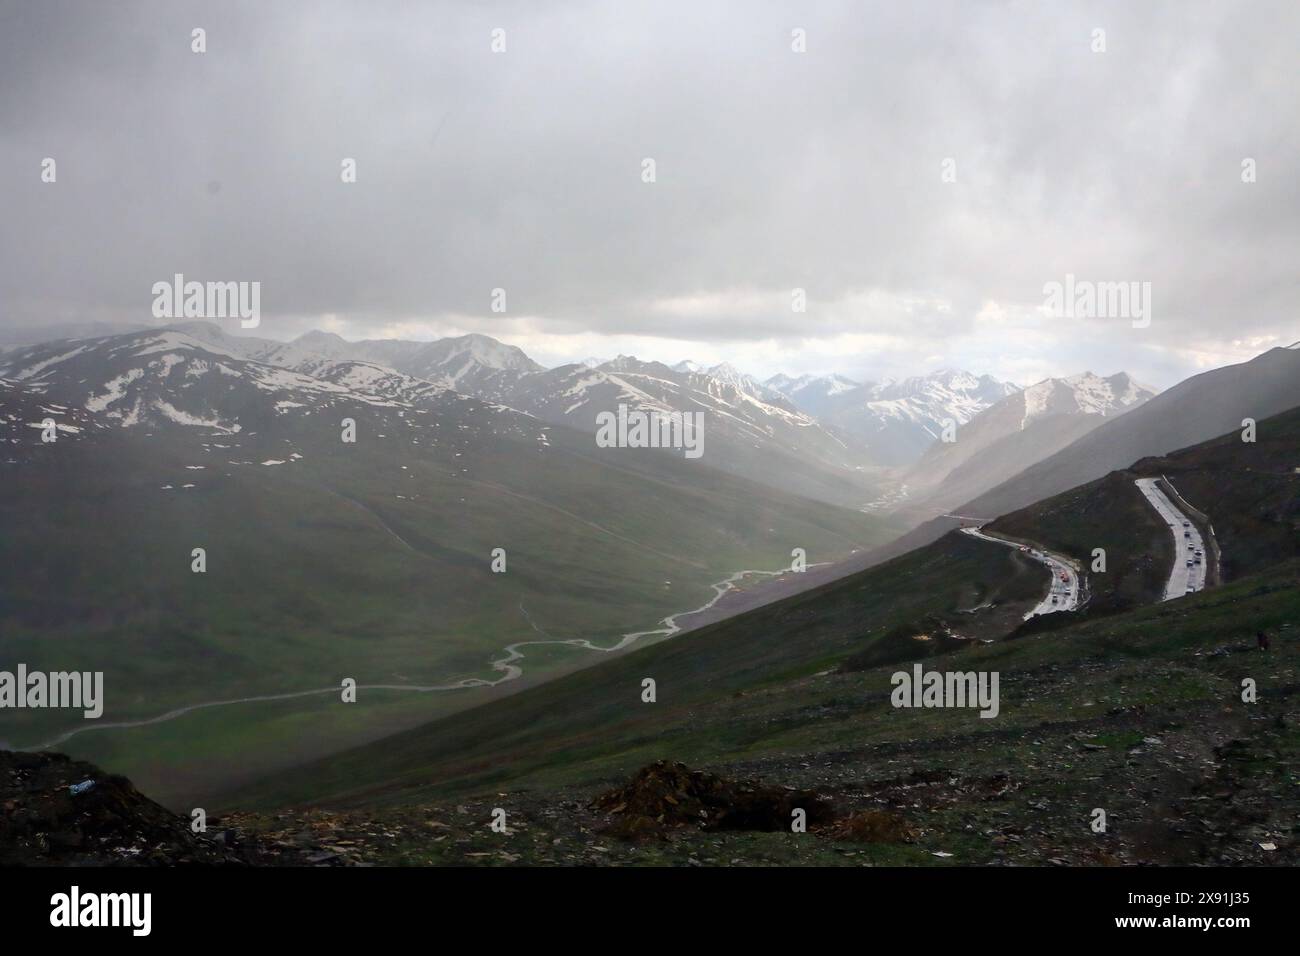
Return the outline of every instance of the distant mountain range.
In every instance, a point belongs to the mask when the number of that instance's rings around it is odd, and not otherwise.
[[[1300,347],[1274,348],[1244,363],[1226,366],[1198,374],[1116,416],[1089,416],[1096,426],[1051,455],[1026,465],[1011,477],[949,508],[950,513],[984,519],[995,518],[1124,468],[1142,458],[1164,455],[1242,428],[1246,418],[1259,422],[1300,405]],[[867,560],[882,560],[937,539],[960,522],[956,517],[937,517],[920,524]],[[959,490],[929,502],[931,509],[937,502],[961,499]],[[909,523],[925,515],[915,509],[908,513]],[[964,481],[961,465],[952,473]]]
[[[144,330],[148,327],[137,323],[121,325],[97,321],[57,322],[36,326],[0,327],[0,352],[50,341],[96,337]]]
[[[756,480],[781,490],[855,509],[878,494],[874,463],[851,439],[796,408],[783,394],[724,363],[702,371],[685,371],[623,355],[593,366],[581,362],[546,370],[521,350],[477,333],[430,342],[375,340],[351,342],[329,332],[309,332],[288,343],[228,334],[211,322],[178,324],[177,331],[231,355],[339,382],[379,376],[375,371],[361,372],[356,363],[378,366],[469,397],[522,412],[539,420],[595,433],[597,414],[625,405],[631,411],[705,412],[705,459],[708,466]],[[353,363],[345,369],[335,367],[342,362]]]
[[[543,371],[489,340],[461,339],[388,361],[429,370],[429,380],[362,357],[342,340],[316,334],[287,344],[224,335],[217,327],[186,326],[23,347],[0,354],[0,621],[0,658],[105,672],[113,691],[106,710],[112,720],[147,720],[188,704],[337,686],[344,675],[385,691],[363,691],[356,711],[341,713],[310,694],[282,711],[216,707],[205,718],[258,727],[233,765],[195,748],[185,771],[217,779],[278,765],[481,700],[496,681],[539,678],[589,662],[595,651],[565,641],[612,648],[627,634],[663,637],[665,616],[702,607],[747,569],[764,579],[789,566],[796,547],[818,563],[873,549],[897,533],[878,518],[790,493],[709,464],[731,451],[750,454],[755,477],[781,467],[819,475],[807,450],[819,429],[799,412],[764,408],[718,382],[656,384],[657,369],[612,375],[575,366]],[[655,450],[599,447],[581,421],[598,394],[641,404],[660,403],[657,393],[713,410],[702,462]],[[100,758],[119,744],[142,756],[181,724],[79,735],[59,747]],[[456,391],[448,383],[484,382],[494,370],[517,398],[568,403],[567,424]],[[35,746],[70,728],[67,713],[39,708],[6,718],[3,740]],[[528,664],[510,663],[509,645],[532,640],[562,645],[524,653]],[[170,775],[136,765],[144,780],[168,793]],[[191,571],[195,548],[206,552],[205,573]],[[504,574],[491,568],[498,547],[509,556]],[[355,443],[343,440],[348,419],[355,423]],[[589,386],[563,395],[570,378]],[[440,688],[405,695],[391,688]]]
[[[764,384],[789,398],[797,407],[814,415],[823,416],[834,408],[833,400],[838,396],[862,388],[859,383],[837,374],[819,376],[805,375],[795,378],[782,374],[777,374],[768,379]]]
[[[1001,514],[1124,467],[1140,458],[1168,453],[1241,428],[1245,418],[1259,421],[1300,405],[1300,348],[1274,348],[1246,362],[1214,369],[1192,377],[1141,404],[1132,412],[1106,421],[1056,453],[1026,467],[1021,473],[967,503],[973,514]]]
[[[1156,395],[1154,390],[1135,383],[1125,372],[1102,378],[1090,372],[1064,379],[1050,378],[1011,394],[976,415],[956,431],[954,442],[935,442],[903,478],[909,489],[909,506],[913,511],[922,501],[933,510],[949,510],[973,498],[1063,448],[1106,421],[1141,405]]]
[[[1017,549],[953,533],[880,566],[699,629],[686,640],[665,642],[527,691],[264,781],[227,799],[238,806],[407,807],[417,821],[425,808],[528,797],[530,828],[586,804],[616,781],[652,778],[656,787],[617,789],[610,828],[630,819],[679,759],[721,775],[748,779],[757,774],[787,793],[810,787],[871,814],[899,813],[925,833],[872,839],[901,854],[916,839],[915,865],[955,855],[966,865],[1275,865],[1288,862],[1260,834],[1288,833],[1297,808],[1293,789],[1277,783],[1298,752],[1287,714],[1295,708],[1294,624],[1300,609],[1297,587],[1300,409],[1260,421],[1261,442],[1244,445],[1235,430],[1162,459],[1144,459],[994,523],[993,528],[1065,548],[1083,561],[1100,542],[1113,558],[1105,574],[1086,571],[1095,598],[1083,610],[1022,621],[1020,615],[1049,585],[1042,568]],[[1167,474],[1190,499],[1203,502],[1234,564],[1221,587],[1162,603],[1160,585],[1180,550],[1134,486],[1134,476]],[[997,720],[955,719],[943,709],[901,711],[889,693],[898,675],[925,667],[938,672],[994,670],[1003,680],[1002,710]],[[744,852],[722,829],[676,825],[655,859],[695,864]],[[1136,835],[1112,843],[1101,856],[1078,821],[1096,804],[1120,808]],[[626,693],[647,673],[674,690],[672,709],[629,708]],[[1234,707],[1232,696],[1250,671],[1262,671],[1274,712]],[[1154,398],[1089,433],[1139,434],[1135,421],[1168,422]],[[1182,400],[1206,399],[1244,374],[1238,371],[1185,389]],[[1292,369],[1292,357],[1270,353],[1247,365],[1265,378]],[[821,843],[819,862],[840,863],[844,840]],[[1172,841],[1165,835],[1190,805],[1197,821]],[[1272,634],[1274,651],[1258,654],[1255,634]],[[1243,400],[1257,402],[1280,381],[1275,377]],[[1153,767],[1159,770],[1159,802],[1150,800]],[[633,818],[639,834],[654,827],[654,817]],[[1080,383],[1074,394],[1095,393],[1096,382]],[[539,841],[550,852],[564,837]]]
[[[635,411],[705,413],[705,462],[713,467],[808,497],[856,508],[875,494],[875,477],[865,469],[869,460],[845,438],[823,427],[815,418],[798,410],[781,395],[727,366],[716,366],[706,372],[682,372],[661,364],[621,355],[593,369],[579,364],[519,375],[510,394],[492,393],[496,400],[546,421],[594,432],[597,414],[625,405]]]
[[[1041,597],[1043,570],[1011,549],[947,533],[959,519],[930,519],[895,541],[898,531],[939,511],[1004,520],[997,527],[1082,553],[1094,536],[1115,551],[1114,577],[1095,585],[1096,605],[1122,614],[1145,608],[1170,545],[1120,469],[1173,473],[1180,489],[1220,522],[1229,572],[1263,573],[1294,556],[1294,421],[1268,417],[1300,405],[1300,349],[1275,349],[1247,363],[1203,373],[1158,396],[1123,373],[1048,379],[1027,388],[952,370],[885,384],[777,376],[762,382],[729,366],[667,365],[626,357],[548,369],[485,335],[428,342],[349,341],[315,332],[288,343],[227,334],[215,324],[190,325],[16,347],[0,354],[0,564],[0,652],[5,658],[111,674],[110,721],[144,721],[193,705],[305,690],[289,700],[205,709],[201,717],[79,735],[57,746],[132,775],[167,799],[263,777],[319,794],[362,793],[410,777],[471,787],[509,765],[512,775],[561,747],[639,747],[653,726],[643,710],[624,728],[646,662],[675,695],[680,735],[694,734],[697,713],[727,731],[730,708],[752,708],[765,687],[798,696],[807,680],[824,687],[796,709],[863,705],[851,679],[824,681],[835,667],[863,668],[953,648],[1002,638]],[[705,458],[596,446],[594,416],[622,404],[637,410],[705,412]],[[46,709],[18,713],[5,733],[27,747],[68,729],[66,716]],[[676,623],[725,593],[748,612],[671,641]],[[867,496],[893,482],[903,509],[886,519],[862,513]],[[859,728],[818,720],[830,751],[855,746]],[[1247,455],[1232,452],[1243,418],[1255,418],[1267,437]],[[355,709],[333,707],[340,676],[356,677],[363,693]],[[497,682],[548,683],[499,704],[491,701]],[[627,638],[655,646],[584,671]],[[822,566],[805,576],[781,572],[797,547]],[[917,456],[886,474],[874,454],[903,458],[909,442]],[[755,576],[798,596],[771,605]],[[496,547],[509,551],[509,572],[496,575],[488,562]],[[358,443],[340,442],[342,419],[356,420]],[[396,746],[367,743],[418,724]],[[206,549],[207,571],[192,573],[193,548]],[[945,418],[956,423],[954,443],[938,440]],[[593,744],[590,727],[624,727]],[[838,583],[858,562],[881,566]],[[1214,438],[1192,454],[1161,455]]]
[[[333,333],[314,331],[288,342],[228,333],[214,322],[192,322],[175,325],[173,334],[187,336],[216,354],[289,371],[338,387],[405,401],[442,390],[523,413],[541,421],[594,432],[597,414],[625,405],[630,411],[705,412],[707,465],[789,492],[856,509],[884,500],[901,503],[907,516],[922,518],[982,492],[1068,444],[1105,419],[1140,404],[1153,393],[1120,374],[1104,380],[1090,374],[1040,383],[1026,390],[989,376],[948,369],[895,381],[859,383],[840,375],[755,378],[725,362],[707,367],[688,359],[671,366],[624,356],[545,369],[519,349],[478,333],[426,342],[383,339],[351,342]],[[161,399],[147,396],[148,381],[120,382],[126,400],[115,400],[113,413],[132,424],[136,408],[148,420],[158,419]],[[7,367],[21,373],[23,363],[52,360],[57,343],[9,349]],[[959,441],[948,445],[938,440],[949,420],[959,428]],[[201,388],[186,392],[183,402],[205,395]],[[201,407],[184,413],[207,422]]]
[[[787,395],[794,403],[857,441],[875,464],[895,466],[912,464],[939,438],[947,419],[961,425],[1019,388],[1014,384],[957,370],[941,370],[927,375],[880,383],[857,384],[840,376],[803,377],[796,379],[776,375],[766,383]]]

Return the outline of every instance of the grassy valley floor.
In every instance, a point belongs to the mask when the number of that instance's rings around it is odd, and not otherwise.
[[[353,779],[351,788],[328,783],[342,764],[362,779],[364,750],[302,771],[247,796],[299,808],[235,816],[238,826],[338,855],[332,859],[391,864],[1295,864],[1300,823],[1300,563],[1290,562],[1269,572],[1190,598],[1115,615],[1057,630],[979,644],[924,661],[935,670],[998,670],[1001,679],[1001,714],[982,720],[973,709],[894,709],[889,703],[890,676],[900,665],[841,672],[836,667],[756,676],[741,687],[676,704],[635,705],[648,713],[616,722],[588,721],[594,705],[581,702],[554,716],[540,730],[529,715],[531,699],[554,708],[565,680],[519,696],[512,703],[521,729],[511,740],[479,738],[472,746],[455,737],[490,714],[472,711],[389,740],[381,753],[372,748],[369,780]],[[646,765],[665,759],[732,780],[809,791],[833,809],[803,835],[777,830],[728,830],[640,819],[592,805],[603,793],[624,786]],[[621,669],[653,673],[657,654],[669,653],[671,644],[598,668],[607,686],[617,685]],[[737,633],[761,623],[761,611],[718,626]],[[1242,680],[1252,679],[1259,695],[1254,704],[1242,701]],[[492,832],[492,810],[506,811],[507,833]],[[1253,644],[1256,628],[1274,634],[1270,651]],[[1093,831],[1096,810],[1106,811],[1104,833]],[[536,749],[536,760],[520,759],[523,747]]]

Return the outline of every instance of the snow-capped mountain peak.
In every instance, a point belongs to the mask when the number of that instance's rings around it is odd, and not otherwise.
[[[0,355],[0,377],[14,393],[47,403],[59,415],[58,430],[74,435],[96,431],[127,429],[133,433],[201,429],[228,435],[261,434],[282,421],[338,421],[341,414],[376,414],[392,424],[416,414],[437,428],[438,415],[475,416],[477,425],[534,437],[541,425],[513,410],[458,395],[440,383],[426,381],[377,364],[350,358],[303,358],[296,368],[250,359],[174,327],[72,342],[49,342]],[[302,354],[350,344],[323,333],[288,344]],[[210,329],[194,328],[193,332],[220,340]],[[9,417],[9,429],[32,424]]]
[[[963,425],[955,442],[934,442],[908,476],[913,508],[923,501],[938,511],[950,509],[974,498],[1069,445],[1103,423],[1147,401],[1155,393],[1134,383],[1129,375],[1120,373],[1104,378],[1088,372],[1073,376],[1042,380],[990,406]]]
[[[520,349],[479,333],[471,333],[463,336],[442,339],[430,344],[426,350],[430,356],[440,356],[444,361],[454,356],[468,355],[478,364],[487,368],[522,371],[540,371],[543,367],[531,359]]]
[[[279,344],[269,348],[245,353],[267,363],[295,369],[306,362],[337,360],[356,356],[356,346],[333,333],[315,330],[306,333],[287,343]]]
[[[1024,409],[1021,424],[1022,429],[1034,420],[1053,414],[1087,414],[1105,417],[1122,412],[1153,397],[1155,391],[1138,384],[1126,373],[1120,372],[1104,378],[1089,372],[1063,378],[1049,378],[1028,387],[1023,392]]]
[[[988,375],[977,376],[963,370],[941,369],[922,376],[913,376],[895,381],[886,381],[873,390],[872,400],[892,400],[904,398],[917,398],[950,406],[952,416],[960,422],[968,420],[974,414],[1019,389],[1013,384],[999,381]]]
[[[777,374],[766,380],[764,386],[782,394],[797,408],[809,414],[822,418],[832,415],[836,408],[848,400],[849,394],[863,390],[863,385],[839,374],[821,375],[806,374],[795,377],[784,374]]]
[[[738,370],[729,363],[723,362],[709,368],[703,374],[715,381],[731,387],[744,394],[765,401],[784,401],[785,397],[777,390],[770,388],[753,377]]]
[[[606,361],[599,367],[604,371],[613,372],[637,371],[645,364],[634,356],[619,354],[614,358]]]

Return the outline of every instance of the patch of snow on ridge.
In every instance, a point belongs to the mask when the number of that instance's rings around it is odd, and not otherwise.
[[[578,381],[568,389],[561,393],[561,398],[566,398],[585,395],[586,391],[592,386],[608,381],[603,373],[595,372],[589,377],[580,377]]]
[[[668,413],[674,410],[670,405],[643,391],[630,383],[624,378],[614,375],[608,375],[607,380],[618,386],[620,390],[616,398],[616,402],[625,402],[640,410],[653,410]]]
[[[1020,430],[1024,430],[1030,421],[1042,416],[1046,411],[1049,400],[1056,384],[1053,379],[1047,379],[1023,390],[1021,394],[1023,398],[1024,407]]]
[[[1090,373],[1085,373],[1081,375],[1066,379],[1066,383],[1073,391],[1076,403],[1080,410],[1086,413],[1104,415],[1115,406],[1115,398],[1109,382]]]
[[[175,366],[186,361],[184,357],[175,353],[168,353],[163,355],[160,359],[149,363],[149,368],[157,368],[161,366],[161,377],[167,378]]]
[[[127,385],[142,378],[144,374],[144,369],[135,368],[105,383],[106,392],[102,395],[93,397],[87,400],[84,405],[87,410],[93,412],[101,412],[125,396]]]
[[[118,410],[108,411],[106,417],[120,419],[120,423],[121,427],[126,428],[134,426],[140,423],[142,404],[141,399],[137,397],[130,411],[125,414]]]
[[[62,362],[88,350],[88,346],[81,346],[68,352],[41,361],[17,373],[14,380],[20,382],[34,377],[47,368],[51,366]]]
[[[1089,371],[1065,378],[1050,378],[1031,386],[1023,391],[1025,405],[1021,428],[1025,428],[1030,421],[1048,414],[1069,414],[1076,413],[1106,417],[1145,401],[1154,395],[1155,391],[1138,385],[1125,373],[1118,373],[1108,378],[1102,378]]]
[[[211,420],[200,418],[178,409],[161,399],[155,399],[151,406],[172,421],[183,425],[209,427],[228,433],[239,431],[241,426],[237,424],[228,425],[216,419]]]

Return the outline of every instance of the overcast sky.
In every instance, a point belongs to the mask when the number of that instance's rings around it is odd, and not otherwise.
[[[1300,155],[1296,58],[1300,3],[1278,3],[708,2],[332,3],[0,2],[0,326],[92,321],[151,323],[152,283],[172,277],[262,282],[262,335],[283,339],[317,326],[351,337],[430,338],[476,330],[520,346],[546,365],[589,356],[724,361],[760,374],[838,371],[861,380],[955,366],[1024,383],[1049,375],[1127,370],[1156,387],[1300,338]],[[1044,283],[1079,280],[1151,282],[1151,326],[1120,319],[1052,317],[1044,312]],[[342,159],[356,159],[357,182],[341,182]],[[492,313],[492,289],[505,288],[507,313]],[[206,53],[191,52],[193,28],[206,29]],[[41,182],[44,158],[56,159],[57,182]],[[791,311],[794,288],[806,289],[807,312]],[[1256,182],[1242,182],[1244,159],[1255,160]],[[643,159],[654,159],[656,182],[643,182]],[[805,30],[806,52],[793,51],[793,30]],[[505,53],[492,52],[495,28],[504,29]]]

